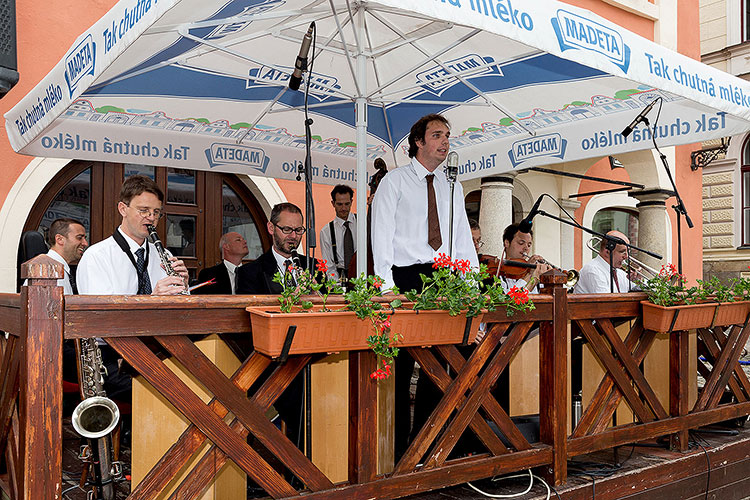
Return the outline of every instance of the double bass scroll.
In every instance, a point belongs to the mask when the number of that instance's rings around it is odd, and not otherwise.
[[[367,222],[367,275],[374,275],[374,263],[372,253],[371,226],[371,212],[370,208],[372,195],[374,195],[382,178],[387,174],[387,166],[385,162],[382,158],[377,158],[374,162],[375,172],[371,177],[368,184],[370,191],[370,196],[368,199]],[[357,252],[355,252],[348,264],[347,271],[347,278],[350,279],[357,277]]]

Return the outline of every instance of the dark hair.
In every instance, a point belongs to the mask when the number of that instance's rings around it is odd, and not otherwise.
[[[516,234],[520,231],[519,224],[515,223],[506,227],[503,233],[503,240],[505,241],[512,242]],[[529,230],[527,233],[533,237],[533,231]]]
[[[54,246],[56,242],[56,235],[60,234],[66,238],[69,232],[71,224],[77,224],[86,227],[79,221],[72,218],[58,218],[52,222],[48,230],[47,237],[49,246]]]
[[[424,116],[412,125],[408,139],[409,147],[408,154],[409,158],[414,158],[418,151],[417,141],[424,141],[427,125],[433,121],[438,121],[450,127],[450,124],[446,118],[438,114],[429,114]]]
[[[146,192],[153,194],[158,198],[160,202],[164,202],[164,194],[158,186],[155,181],[148,177],[141,175],[134,175],[127,178],[123,183],[121,188],[119,201],[128,205],[134,197]]]
[[[353,189],[347,185],[341,184],[337,184],[331,192],[331,197],[332,201],[336,201],[336,194],[348,194],[353,200],[354,193]]]
[[[280,214],[285,211],[297,214],[302,215],[300,208],[293,204],[294,203],[284,202],[275,205],[272,209],[270,217],[270,222],[273,224],[277,224],[280,218]]]
[[[480,229],[480,226],[477,220],[472,218],[473,219],[469,219],[469,225],[471,230],[478,229]]]

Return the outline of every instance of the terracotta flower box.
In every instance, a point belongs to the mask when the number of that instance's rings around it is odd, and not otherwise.
[[[272,357],[278,357],[281,353],[289,326],[296,325],[296,329],[289,353],[296,354],[334,352],[369,349],[366,338],[375,332],[370,320],[359,320],[353,312],[344,309],[324,312],[317,308],[305,312],[281,313],[279,306],[252,306],[247,308],[251,316],[253,342],[255,350]],[[399,347],[456,344],[463,342],[466,321],[465,313],[454,317],[442,310],[420,311],[398,309],[391,317],[391,332],[399,334],[403,336],[395,346]],[[480,316],[472,319],[468,342],[474,342],[481,320]]]
[[[642,301],[644,328],[660,332],[664,332],[740,324],[744,323],[750,311],[750,301],[716,303],[712,302],[697,304],[672,306],[668,307],[656,305],[647,301]],[[678,310],[677,317],[672,326],[673,317]]]

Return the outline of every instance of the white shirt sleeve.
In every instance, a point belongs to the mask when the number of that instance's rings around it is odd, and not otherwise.
[[[329,275],[333,275],[335,279],[339,279],[338,271],[334,260],[330,230],[330,223],[323,226],[320,232],[320,237],[321,259],[327,260],[328,271]]]
[[[454,253],[455,259],[469,260],[470,264],[473,269],[478,269],[479,265],[478,258],[467,216],[464,201],[463,189],[461,183],[457,182],[455,184],[453,201],[454,205]]]
[[[84,295],[111,295],[121,293],[116,288],[113,278],[113,274],[112,263],[102,255],[107,253],[105,248],[96,248],[92,246],[82,256],[78,266],[76,275],[79,294]]]
[[[393,184],[394,175],[386,175],[380,183],[373,200],[371,210],[371,216],[372,230],[371,228],[374,272],[384,280],[383,289],[388,289],[394,286],[392,270],[394,259],[394,240],[396,229],[396,215],[399,198],[399,186]]]

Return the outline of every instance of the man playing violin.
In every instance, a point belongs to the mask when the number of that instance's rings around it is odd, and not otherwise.
[[[551,266],[539,255],[530,255],[533,239],[533,231],[525,232],[520,231],[519,224],[511,224],[504,230],[503,239],[505,259],[509,261],[516,261],[524,265],[523,267],[502,265],[499,272],[502,277],[503,288],[506,292],[514,286],[527,289],[531,293],[539,293],[538,285],[540,275],[550,270]],[[535,264],[535,267],[529,267],[528,264]]]

